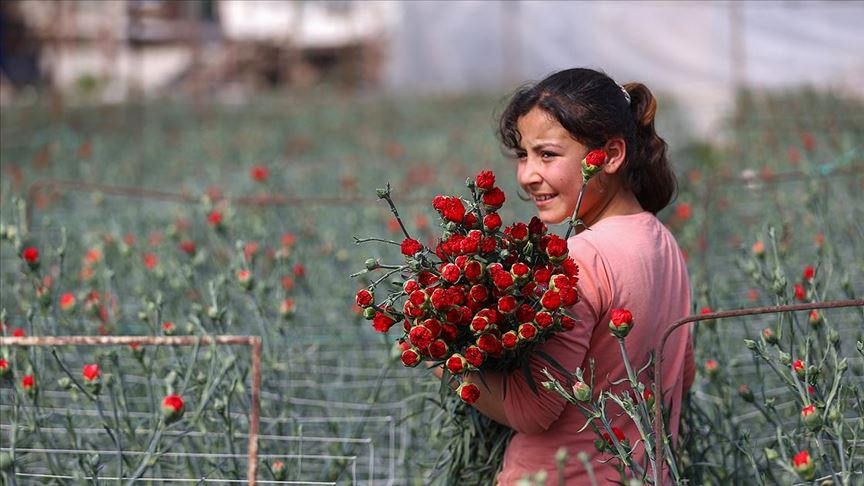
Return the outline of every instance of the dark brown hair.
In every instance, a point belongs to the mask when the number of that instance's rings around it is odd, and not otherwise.
[[[579,142],[591,149],[602,148],[609,139],[620,136],[628,148],[622,174],[623,183],[635,194],[642,208],[655,214],[671,203],[677,190],[677,180],[667,158],[667,144],[656,134],[654,122],[657,106],[656,99],[646,86],[640,83],[629,83],[624,86],[630,98],[629,104],[620,86],[604,73],[584,68],[575,68],[554,73],[538,83],[524,86],[516,90],[499,119],[498,134],[502,144],[511,151],[520,151],[521,136],[517,126],[518,119],[537,106],[553,117]]]

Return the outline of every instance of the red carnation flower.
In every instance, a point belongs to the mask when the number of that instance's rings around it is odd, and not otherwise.
[[[539,284],[549,284],[552,274],[551,270],[545,267],[539,267],[534,272],[534,281]]]
[[[528,238],[529,232],[527,225],[521,222],[517,222],[510,226],[505,229],[505,233],[515,242],[524,242]]]
[[[155,254],[151,253],[145,253],[142,258],[144,266],[149,270],[153,270],[157,266],[159,262],[158,258]]]
[[[809,281],[813,279],[815,276],[815,268],[811,265],[809,265],[804,268],[802,276],[805,281]]]
[[[395,319],[380,311],[378,311],[373,318],[373,327],[377,332],[384,333],[388,332],[391,327],[396,323]]]
[[[815,465],[811,458],[810,453],[806,450],[801,450],[793,456],[793,466],[796,471],[802,478],[808,481],[812,480],[815,476]]]
[[[478,387],[472,383],[463,382],[457,389],[457,393],[462,400],[467,404],[472,404],[476,402],[480,395],[480,391]]]
[[[482,351],[489,355],[496,356],[500,354],[502,350],[502,344],[494,334],[486,333],[477,338],[476,344]]]
[[[207,223],[212,227],[217,228],[222,226],[223,220],[223,216],[221,212],[217,210],[214,210],[209,213],[207,217]]]
[[[251,179],[257,182],[262,182],[266,181],[269,177],[269,169],[264,166],[253,166],[250,170],[250,175]]]
[[[476,187],[482,191],[490,190],[494,187],[495,181],[495,177],[493,172],[489,170],[483,170],[477,175],[476,180]]]
[[[300,278],[304,277],[305,275],[305,267],[302,263],[298,263],[294,265],[293,270],[295,277]]]
[[[719,364],[716,360],[710,359],[705,362],[705,370],[708,375],[712,376],[716,375],[719,371]]]
[[[619,338],[624,338],[630,331],[633,325],[633,318],[631,312],[626,309],[614,309],[611,314],[611,319],[609,325],[610,329],[615,336]]]
[[[613,426],[612,431],[616,438],[618,442],[623,442],[626,440],[626,436],[620,428]],[[609,433],[604,431],[602,435],[605,441],[610,447],[614,447],[613,441]]]
[[[34,393],[36,389],[35,377],[31,374],[32,375],[26,375],[21,378],[21,387],[26,393],[30,394]]]
[[[806,292],[802,284],[798,283],[797,282],[794,286],[794,290],[795,298],[800,301],[805,301],[806,299]]]
[[[561,326],[564,331],[569,331],[575,328],[576,324],[576,320],[570,317],[565,315],[566,316],[561,316],[560,322]]]
[[[496,211],[503,206],[506,199],[505,193],[499,187],[494,187],[482,195],[482,201],[486,210],[489,211]]]
[[[578,266],[575,261],[572,257],[567,257],[561,264],[563,273],[568,276],[572,278],[577,277],[578,273]]]
[[[428,352],[430,356],[434,359],[443,359],[449,352],[449,348],[445,341],[440,339],[435,339],[428,347]]]
[[[411,294],[415,291],[420,289],[420,285],[415,280],[409,279],[403,285],[403,289],[407,294]]]
[[[571,306],[577,303],[579,299],[577,290],[574,288],[567,288],[563,289],[559,292],[561,299],[561,305],[565,307]]]
[[[426,349],[431,343],[434,337],[431,331],[423,325],[420,325],[413,328],[409,333],[409,339],[412,345],[413,345],[419,349]]]
[[[439,277],[428,271],[423,271],[418,274],[418,281],[421,286],[425,288],[429,287],[433,285],[439,281]]]
[[[183,398],[176,394],[164,397],[161,409],[166,424],[169,424],[178,421],[182,416],[185,410]]]
[[[520,325],[518,329],[518,333],[520,340],[531,342],[536,336],[537,332],[537,328],[533,324],[529,323],[525,323]]]
[[[549,290],[544,293],[541,299],[541,304],[544,309],[552,311],[556,310],[560,307],[561,303],[561,299],[559,293],[553,290]]]
[[[413,347],[408,349],[404,350],[401,356],[401,360],[406,367],[413,367],[418,365],[421,361],[421,357],[419,353]]]
[[[473,212],[469,212],[464,216],[463,223],[467,228],[476,228],[479,222],[477,216]]]
[[[23,249],[21,255],[30,268],[35,270],[39,266],[40,260],[39,261],[40,255],[39,250],[35,247],[30,246]]]
[[[463,221],[465,213],[465,209],[461,200],[455,197],[437,196],[433,199],[433,206],[445,220],[453,222],[460,223]]]
[[[27,335],[26,334],[23,328],[18,327],[13,330],[13,337],[24,337]]]
[[[508,295],[499,299],[497,307],[499,312],[503,314],[510,314],[516,311],[517,307],[517,303],[515,297]]]
[[[191,256],[195,254],[197,250],[195,242],[191,240],[185,239],[179,243],[179,248],[185,253]]]
[[[373,292],[367,289],[362,289],[356,293],[356,304],[363,308],[370,307],[374,302],[374,296]]]
[[[423,245],[419,241],[409,238],[405,238],[401,244],[401,251],[403,255],[411,257],[423,250]]]
[[[174,334],[176,329],[175,326],[172,322],[163,322],[162,326],[162,330],[164,334],[170,336]]]
[[[495,232],[501,227],[502,223],[502,219],[498,214],[494,212],[490,212],[484,217],[483,222],[484,228],[489,232]]]
[[[76,305],[76,296],[72,293],[65,293],[61,295],[59,301],[59,305],[62,311],[67,312],[73,311]]]
[[[480,368],[485,360],[485,356],[482,350],[478,346],[471,346],[467,347],[464,353],[464,356],[466,360],[472,367],[476,368]]]
[[[480,242],[479,248],[481,253],[488,254],[494,252],[498,245],[497,241],[492,237],[484,237]]]
[[[88,364],[83,366],[82,374],[84,378],[87,382],[92,382],[99,378],[101,374],[101,370],[98,364]]]
[[[567,242],[561,238],[551,234],[552,237],[549,241],[546,247],[546,254],[549,256],[550,260],[556,263],[561,262],[567,257],[568,251]]]
[[[504,349],[510,350],[515,349],[518,343],[518,334],[514,331],[508,331],[502,335],[501,342]]]
[[[514,263],[511,268],[511,273],[517,281],[524,282],[530,275],[530,268],[526,264],[520,262]]]
[[[806,373],[806,366],[802,360],[798,359],[793,362],[791,366],[793,371],[800,377],[803,377]]]
[[[489,295],[489,290],[483,285],[477,284],[472,286],[469,292],[469,296],[470,300],[476,303],[482,303],[486,301]]]
[[[482,264],[476,260],[472,260],[466,264],[464,271],[466,278],[471,282],[477,282],[483,277],[484,273],[484,268]]]
[[[455,353],[446,361],[446,366],[449,372],[454,375],[458,375],[463,373],[467,371],[468,363],[462,355]]]
[[[585,160],[587,165],[590,167],[597,167],[602,166],[605,162],[607,155],[605,151],[601,150],[593,150],[587,155]]]
[[[532,321],[535,317],[536,313],[531,305],[527,304],[521,304],[516,311],[516,318],[518,323],[523,323]]]
[[[0,378],[4,378],[8,377],[11,373],[11,369],[8,362],[5,358],[0,358]]]
[[[549,313],[544,311],[540,311],[535,316],[534,321],[541,329],[545,329],[551,326],[554,322],[554,317]]]
[[[498,290],[502,291],[506,291],[514,285],[515,281],[512,275],[508,272],[502,272],[498,272],[492,275],[493,283]]]

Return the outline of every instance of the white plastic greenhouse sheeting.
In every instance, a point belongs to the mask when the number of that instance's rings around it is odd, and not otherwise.
[[[620,82],[642,81],[655,91],[673,93],[685,107],[695,134],[710,136],[724,110],[729,106],[736,83],[760,87],[790,87],[805,84],[864,95],[864,2],[819,1],[815,2],[647,2],[504,1],[402,2],[402,19],[394,33],[388,79],[391,86],[402,89],[457,90],[486,87],[511,89],[521,82],[540,78],[551,71],[574,66],[600,67]]]

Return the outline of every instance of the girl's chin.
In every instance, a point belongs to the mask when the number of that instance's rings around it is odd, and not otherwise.
[[[569,219],[570,215],[554,214],[549,211],[538,211],[537,217],[544,223],[548,225],[555,225],[563,223]]]

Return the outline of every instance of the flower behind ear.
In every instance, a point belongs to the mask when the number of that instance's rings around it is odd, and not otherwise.
[[[607,153],[604,150],[598,149],[588,153],[582,161],[582,170],[583,180],[587,182],[592,177],[598,172],[599,172],[606,161],[607,157]]]

